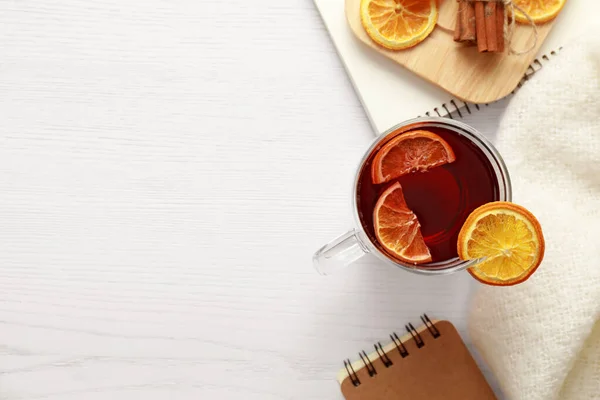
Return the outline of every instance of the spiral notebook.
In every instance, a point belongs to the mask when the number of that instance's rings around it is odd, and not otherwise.
[[[344,0],[314,0],[340,57],[376,133],[381,133],[397,123],[420,116],[428,115],[435,116],[447,116],[453,118],[463,118],[487,108],[485,105],[467,104],[457,99],[453,99],[451,95],[440,88],[418,77],[394,62],[366,47],[355,38],[347,24],[344,9]],[[549,35],[542,46],[537,58],[530,68],[519,86],[556,55],[560,48],[575,40],[586,25],[596,23],[596,16],[600,10],[600,2],[595,0],[568,0]]]
[[[347,400],[387,400],[402,399],[453,400],[489,400],[496,399],[493,391],[463,342],[455,327],[449,321],[431,321],[427,315],[422,315],[423,325],[416,328],[410,323],[405,326],[408,333],[400,338],[395,332],[390,335],[390,341],[386,346],[379,343],[374,345],[374,351],[369,354],[362,350],[357,361],[345,360],[343,369],[339,372],[338,377],[342,393]]]

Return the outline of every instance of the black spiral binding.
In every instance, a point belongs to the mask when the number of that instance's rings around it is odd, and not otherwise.
[[[363,349],[363,351],[359,353],[359,355],[362,361],[367,369],[368,372],[370,377],[372,377],[377,374],[377,372],[374,367],[371,361],[365,351]]]
[[[359,386],[361,383],[349,359],[348,360],[344,360],[344,365],[349,377],[350,377],[351,381],[354,386]]]
[[[436,339],[441,335],[439,331],[434,325],[427,315],[423,314],[421,317],[421,319],[424,324],[435,340]]]
[[[412,324],[412,323],[407,324],[409,325],[405,325],[406,330],[410,333],[417,346],[417,348],[421,348],[425,345],[422,338],[418,331],[416,330]]]
[[[377,371],[372,362],[364,350],[358,353],[361,360],[368,373],[369,377],[373,377],[377,375]],[[426,344],[421,335],[411,323],[404,326],[412,337],[416,344],[418,349],[423,348]],[[442,335],[427,315],[423,314],[420,318],[434,340],[438,338]],[[344,360],[344,366],[351,382],[355,386],[360,386],[361,382],[349,359]],[[394,364],[385,352],[380,342],[377,342],[374,347],[385,368],[391,368]],[[404,358],[410,355],[408,351],[397,334],[393,332],[390,337],[397,350],[399,351],[401,357]]]
[[[378,342],[378,343],[374,345],[376,351],[380,359],[385,364],[383,365],[387,368],[393,365],[393,363],[391,360],[384,351],[382,346],[380,342]]]
[[[451,99],[450,101],[441,105],[441,107],[437,107],[432,110],[425,113],[425,116],[446,117],[451,119],[464,118],[464,114],[472,114],[475,110],[479,110],[485,106],[489,106],[489,104],[481,104],[469,103],[458,100]],[[543,67],[545,63],[549,61],[551,57],[555,57],[562,48],[561,46],[558,50],[549,52],[549,55],[544,55],[534,60],[533,62],[528,68],[525,74],[511,94],[514,94],[527,81],[537,72]],[[455,113],[453,117],[453,112]]]
[[[403,343],[401,341],[397,334],[394,331],[393,333],[390,337],[398,350],[402,358],[404,358],[409,355],[409,354]]]

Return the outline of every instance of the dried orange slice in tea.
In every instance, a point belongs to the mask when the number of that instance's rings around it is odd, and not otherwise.
[[[438,12],[436,0],[361,0],[360,11],[362,25],[371,39],[383,47],[393,50],[400,50],[414,46],[424,40],[433,30],[437,22]]]
[[[458,242],[458,255],[462,260],[483,259],[481,262],[468,269],[472,276],[483,283],[491,285],[506,286],[514,285],[522,282],[529,278],[539,266],[544,256],[545,244],[540,224],[533,214],[523,207],[510,202],[492,202],[479,207],[470,214],[459,233]]]
[[[402,134],[394,138],[384,145],[377,153],[373,161],[371,170],[373,183],[377,184],[386,182],[411,172],[420,171],[425,171],[431,168],[455,161],[455,156],[453,151],[449,144],[439,136],[431,132],[421,130],[417,130]]]
[[[382,246],[395,257],[406,262],[416,264],[430,262],[432,258],[428,248],[426,245],[420,230],[420,224],[415,214],[407,206],[400,183],[394,183],[379,198],[375,207],[373,216],[375,232],[377,239]]]
[[[515,6],[520,8],[531,17],[534,23],[539,24],[549,21],[555,18],[562,9],[566,1],[567,0],[513,0]],[[522,23],[530,23],[523,13],[515,9],[515,20]]]

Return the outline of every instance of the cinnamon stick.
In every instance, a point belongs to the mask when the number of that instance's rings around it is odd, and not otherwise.
[[[503,52],[505,48],[504,28],[505,20],[505,8],[503,2],[499,0],[457,0],[458,4],[458,8],[456,24],[454,34],[454,41],[461,42],[477,43],[479,52]]]
[[[476,38],[475,8],[473,0],[458,0],[458,9],[456,26],[454,34],[454,40],[458,42],[475,42]]]
[[[505,25],[505,5],[500,1],[497,5],[497,18],[496,22],[497,36],[497,40],[498,52],[504,52],[505,48],[504,23]]]
[[[496,24],[497,18],[497,2],[493,1],[485,2],[484,11],[485,9],[485,24],[487,47],[487,51],[492,52],[496,52],[498,49],[498,44]]]
[[[462,14],[462,2],[461,0],[457,0],[458,4],[458,8],[456,22],[454,32],[454,41],[459,42],[463,32],[462,21],[461,12]]]
[[[479,53],[480,52],[484,52],[488,50],[487,45],[486,31],[485,16],[485,3],[481,1],[476,1],[474,4],[475,11],[477,43]]]
[[[461,4],[460,0],[456,0],[459,2],[459,6],[457,14],[456,22],[454,32],[454,41],[459,42],[463,31],[462,25],[461,10]]]

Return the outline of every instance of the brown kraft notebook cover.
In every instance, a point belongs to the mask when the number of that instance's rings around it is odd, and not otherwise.
[[[356,362],[344,361],[345,368],[341,370],[338,376],[342,392],[347,400],[391,400],[395,399],[460,400],[480,400],[497,399],[461,338],[455,327],[448,321],[432,321],[425,315],[421,318],[425,324],[415,329],[411,323],[405,326],[409,333],[401,337],[395,334],[389,336],[393,341],[384,347],[379,343],[375,345],[375,351],[369,354],[363,351],[359,354],[360,358]]]

